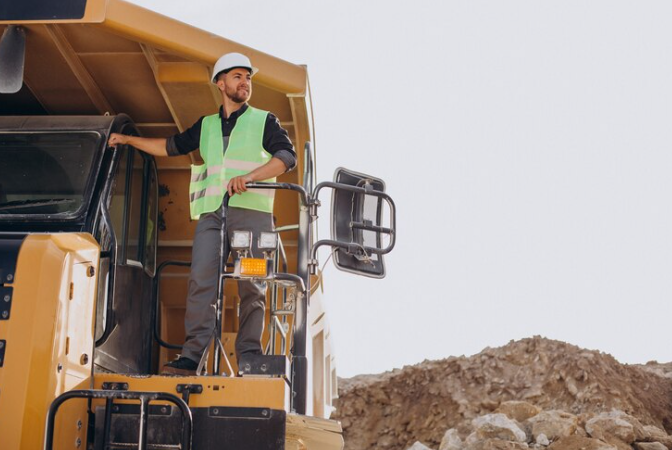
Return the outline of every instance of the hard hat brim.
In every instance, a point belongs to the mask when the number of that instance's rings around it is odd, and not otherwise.
[[[216,84],[217,77],[222,73],[227,73],[232,70],[238,68],[243,68],[249,70],[251,74],[251,76],[253,76],[257,73],[259,69],[255,67],[243,66],[235,66],[225,69],[223,69],[213,76],[212,80],[211,80],[213,84]]]

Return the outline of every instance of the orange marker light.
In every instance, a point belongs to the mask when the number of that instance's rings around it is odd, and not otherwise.
[[[267,268],[267,264],[266,259],[256,258],[241,258],[240,263],[240,276],[250,276],[265,277],[267,274],[266,270]]]

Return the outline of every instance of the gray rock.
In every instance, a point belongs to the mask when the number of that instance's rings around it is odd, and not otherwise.
[[[547,446],[551,443],[550,442],[548,438],[544,433],[540,433],[535,439],[536,444],[540,445],[541,446]]]
[[[457,429],[452,428],[447,430],[439,446],[439,450],[462,450],[463,446],[462,441],[458,434]]]
[[[655,426],[648,425],[643,426],[646,437],[641,441],[653,442],[657,442],[661,443],[667,447],[668,449],[672,449],[672,436],[670,436],[663,430]]]
[[[532,436],[535,441],[539,435],[543,434],[551,441],[555,441],[561,438],[570,436],[576,433],[578,425],[578,419],[575,415],[556,410],[544,411],[526,421],[530,426]]]
[[[562,438],[552,443],[548,448],[548,450],[617,450],[617,447],[596,439],[578,436],[575,435]]]
[[[504,414],[511,419],[522,422],[540,413],[541,409],[527,402],[521,401],[509,401],[505,402],[502,402],[495,411],[495,413],[500,413]]]
[[[635,443],[633,447],[637,450],[667,450],[666,446],[659,442],[652,442],[648,443]]]
[[[635,440],[635,433],[634,426],[629,422],[624,420],[619,414],[603,413],[587,421],[585,428],[589,435],[594,438],[605,440],[612,436],[627,444],[632,444]]]
[[[619,410],[612,410],[609,414],[614,417],[618,417],[628,422],[633,426],[633,430],[635,435],[635,441],[642,441],[646,440],[647,433],[646,432],[643,425],[637,418]]]
[[[516,442],[527,442],[527,437],[524,431],[520,429],[517,423],[510,419],[506,415],[499,413],[494,414],[489,414],[475,418],[472,422],[479,440],[492,439],[497,439]]]
[[[468,435],[464,442],[465,448],[469,449],[470,448],[481,441],[481,440],[476,432],[473,432],[469,435]]]

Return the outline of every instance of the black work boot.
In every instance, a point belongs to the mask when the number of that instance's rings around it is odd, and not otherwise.
[[[198,366],[198,363],[188,358],[179,356],[180,357],[172,361],[165,364],[162,369],[161,375],[173,375],[192,376],[196,375],[196,370]]]

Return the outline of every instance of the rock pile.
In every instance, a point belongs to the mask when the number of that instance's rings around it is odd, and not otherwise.
[[[672,430],[672,379],[669,365],[648,364],[644,366],[623,366],[609,355],[583,349],[561,342],[536,337],[513,342],[501,348],[489,349],[471,357],[454,357],[439,361],[430,361],[378,375],[366,375],[340,381],[338,408],[335,417],[342,422],[347,450],[423,450],[430,449],[453,450],[506,450],[531,449],[566,450],[655,450],[672,449],[672,439],[665,430]]]
[[[448,429],[437,449],[442,450],[518,450],[531,449],[542,450],[648,450],[667,450],[672,448],[672,437],[656,426],[644,425],[636,418],[621,411],[613,410],[607,413],[575,415],[556,410],[542,411],[527,402],[511,401],[502,403],[496,412],[477,417],[471,421],[473,431],[463,440],[455,428]],[[408,450],[433,450],[428,446],[417,440]],[[521,417],[520,411],[527,411]],[[528,413],[532,415],[522,420]]]

